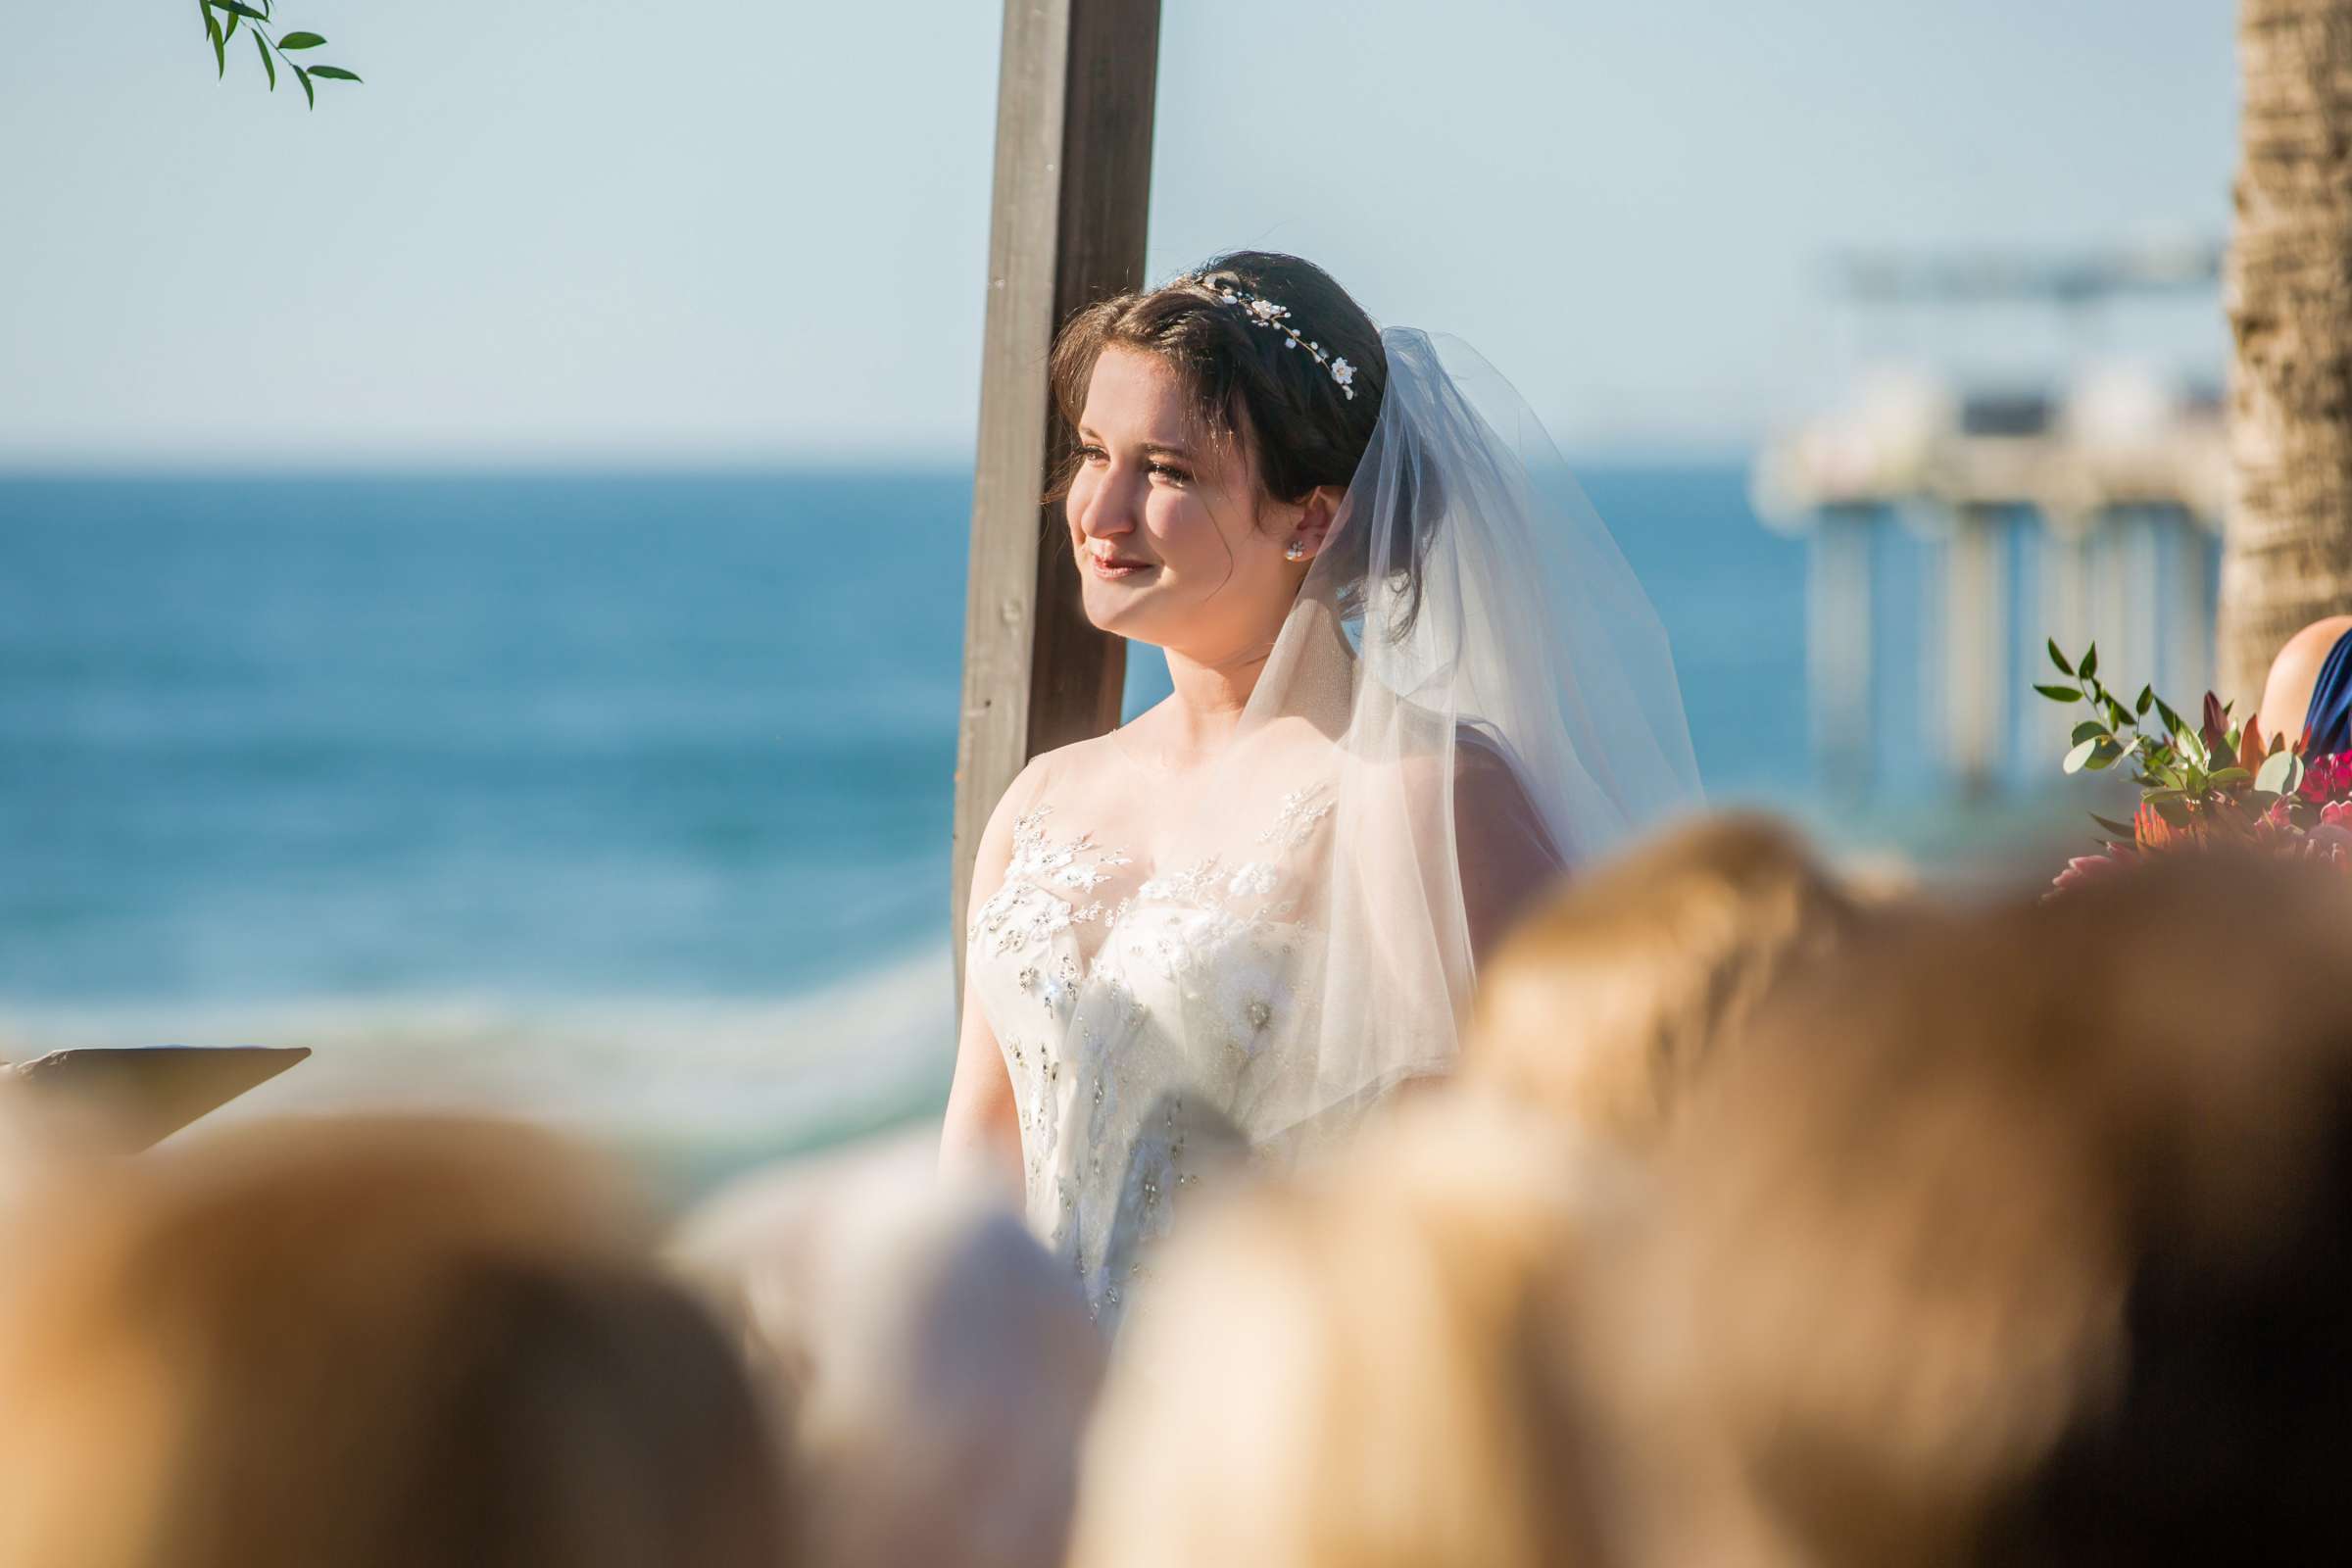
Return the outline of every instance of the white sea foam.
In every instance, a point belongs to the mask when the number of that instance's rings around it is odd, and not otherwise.
[[[596,1136],[698,1146],[743,1143],[799,1146],[934,1106],[944,1095],[954,1052],[952,969],[945,947],[894,958],[813,991],[769,999],[643,997],[532,999],[468,995],[93,1006],[23,1004],[0,998],[0,1056],[18,1061],[60,1048],[162,1044],[309,1046],[314,1057],[237,1102],[222,1116],[347,1109],[454,1110],[522,1115]]]

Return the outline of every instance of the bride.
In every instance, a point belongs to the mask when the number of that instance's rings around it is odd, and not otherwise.
[[[1243,251],[1155,289],[1095,303],[1068,320],[1054,345],[1051,379],[1078,444],[1055,487],[1095,625],[1164,649],[1173,694],[1116,731],[1037,756],[1005,791],[978,845],[972,873],[963,1011],[942,1162],[1017,1182],[1031,1226],[1079,1277],[1099,1319],[1113,1323],[1154,1239],[1216,1165],[1310,1157],[1396,1083],[1446,1069],[1479,961],[1527,897],[1652,816],[1695,798],[1695,773],[1665,636],[1639,586],[1529,413],[1489,366],[1458,344],[1374,322],[1325,271],[1289,255]]]

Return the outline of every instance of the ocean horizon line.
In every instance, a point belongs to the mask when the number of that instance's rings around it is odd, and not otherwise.
[[[418,480],[453,481],[546,480],[591,478],[622,480],[870,477],[884,473],[937,479],[972,474],[974,454],[925,448],[872,452],[772,453],[440,452],[408,454],[331,453],[264,459],[251,454],[163,453],[22,455],[0,452],[0,484],[104,482],[180,483]],[[1618,471],[1713,470],[1746,466],[1755,455],[1752,443],[1661,439],[1563,449],[1563,459],[1571,467]]]

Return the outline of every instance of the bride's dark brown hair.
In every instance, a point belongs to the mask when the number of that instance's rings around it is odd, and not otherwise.
[[[1069,432],[1079,423],[1094,369],[1104,348],[1118,346],[1153,355],[1182,377],[1197,423],[1212,437],[1254,452],[1263,492],[1276,501],[1297,504],[1321,485],[1348,488],[1373,437],[1387,387],[1388,362],[1375,321],[1324,270],[1298,257],[1263,251],[1228,252],[1157,289],[1120,294],[1083,307],[1062,325],[1052,351],[1050,378],[1057,409]],[[1369,576],[1402,573],[1416,585],[1428,529],[1399,527],[1380,563],[1372,562],[1365,530],[1341,528],[1326,547],[1351,595]],[[1219,295],[1223,290],[1272,301],[1288,310],[1288,323],[1327,354],[1324,362]],[[1065,500],[1080,461],[1074,445],[1062,457],[1044,500],[1056,506]],[[1346,388],[1332,375],[1331,363],[1345,358],[1355,372]]]

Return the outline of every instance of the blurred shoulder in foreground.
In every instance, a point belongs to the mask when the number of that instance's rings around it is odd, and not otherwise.
[[[2339,658],[2339,648],[2352,630],[2352,615],[2336,615],[2318,620],[2290,637],[2276,657],[2265,681],[2257,711],[2264,735],[2283,734],[2291,740],[2301,737],[2309,727],[2314,733],[2315,752],[2323,755],[2344,750],[2352,741],[2346,722],[2352,700],[2352,659]]]

